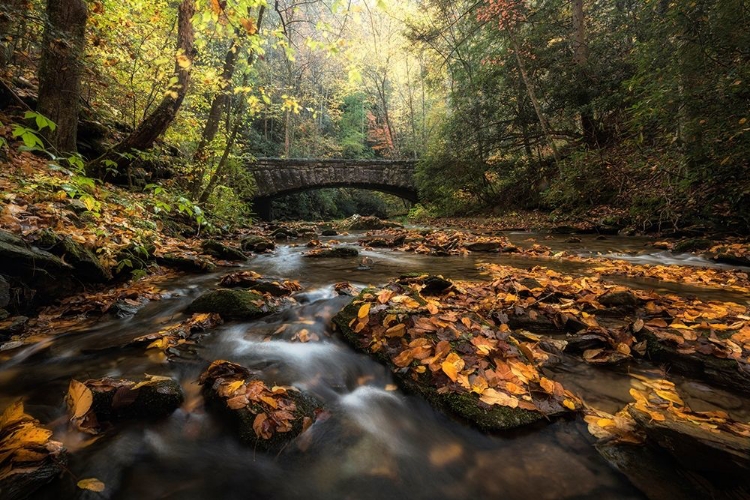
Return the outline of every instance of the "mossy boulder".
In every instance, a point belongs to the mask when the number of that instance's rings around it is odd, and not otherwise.
[[[258,450],[267,451],[280,449],[303,432],[314,422],[316,414],[323,405],[310,395],[291,387],[280,387],[273,384],[267,384],[245,367],[227,361],[217,360],[201,375],[200,380],[208,407],[227,419],[240,441]]]
[[[385,221],[373,216],[365,216],[355,215],[341,222],[341,227],[350,230],[377,230],[391,228],[398,228],[403,227],[401,224],[389,221]]]
[[[221,243],[215,240],[205,240],[201,242],[201,247],[204,252],[217,258],[232,261],[243,261],[247,260],[247,256],[240,250]]]
[[[701,238],[693,238],[681,240],[675,243],[672,249],[673,253],[687,253],[694,252],[707,249],[712,246],[712,242],[709,240]]]
[[[272,250],[275,248],[275,244],[273,241],[261,236],[256,235],[252,235],[245,238],[241,240],[241,247],[243,251],[249,251],[253,252],[260,253],[264,252],[268,250]]]
[[[366,289],[333,318],[334,327],[348,343],[358,350],[368,354],[391,369],[399,386],[407,392],[420,395],[436,407],[448,413],[467,420],[481,429],[490,431],[510,429],[533,423],[545,419],[549,415],[563,413],[568,410],[558,407],[546,415],[540,411],[515,406],[487,404],[481,400],[478,394],[465,390],[445,390],[448,386],[436,383],[437,379],[445,376],[442,371],[432,374],[430,370],[415,371],[413,365],[402,367],[395,365],[397,359],[388,354],[386,347],[382,347],[384,339],[362,334],[367,328],[357,333],[353,326],[360,319],[360,311],[366,297],[377,295],[380,291],[373,289]],[[379,314],[385,315],[408,316],[419,321],[421,315],[426,313],[406,312],[401,309],[392,309],[388,306],[372,305],[379,310],[385,307]],[[457,337],[450,343],[452,352],[464,352],[472,346],[464,337]],[[427,303],[415,293],[410,297],[423,308]],[[408,335],[398,340],[410,344]],[[403,294],[407,289],[400,289]],[[550,406],[557,404],[550,401]],[[436,342],[438,337],[431,341]]]
[[[303,254],[304,257],[313,258],[350,258],[359,256],[359,251],[357,248],[346,246],[335,246],[337,247],[319,248]]]
[[[64,261],[73,266],[76,272],[76,277],[84,281],[104,283],[112,279],[112,275],[111,271],[103,266],[93,252],[82,245],[76,242],[69,237],[60,235],[49,229],[45,229],[38,235],[37,242],[40,246],[54,255],[61,257]]]
[[[225,288],[242,288],[250,290],[254,290],[261,293],[267,293],[275,297],[281,297],[290,295],[294,292],[302,289],[296,282],[288,281],[280,281],[262,277],[262,276],[252,271],[239,271],[241,272],[231,273],[221,278],[219,285]]]
[[[230,289],[217,289],[205,293],[192,302],[187,309],[187,313],[218,313],[222,318],[243,320],[257,318],[273,312],[277,309],[268,303],[262,294],[252,290]]]
[[[6,307],[10,302],[10,285],[4,277],[0,275],[0,308]]]
[[[201,257],[190,255],[182,255],[171,253],[166,254],[157,258],[157,262],[161,265],[178,269],[186,272],[205,273],[215,272],[216,266],[212,261]]]

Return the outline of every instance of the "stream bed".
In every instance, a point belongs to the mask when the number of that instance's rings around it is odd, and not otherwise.
[[[51,426],[72,453],[67,474],[40,490],[34,498],[50,499],[96,496],[76,489],[76,478],[96,477],[107,485],[103,497],[121,499],[255,499],[376,499],[454,498],[559,499],[644,498],[643,494],[599,455],[581,418],[537,425],[494,435],[481,432],[438,411],[418,397],[397,391],[387,368],[350,348],[331,331],[331,318],[352,299],[336,295],[333,284],[346,280],[357,286],[380,285],[406,272],[426,272],[456,279],[483,279],[480,262],[501,263],[524,268],[539,265],[574,274],[587,264],[489,254],[474,254],[464,257],[435,257],[382,250],[365,250],[359,255],[373,260],[369,270],[358,267],[359,259],[304,259],[305,246],[280,245],[274,253],[255,256],[240,267],[273,277],[299,281],[304,290],[295,295],[297,305],[256,321],[226,323],[206,335],[195,351],[171,364],[140,349],[121,349],[128,341],[188,317],[183,311],[194,298],[216,285],[220,276],[237,268],[200,276],[185,276],[160,283],[169,296],[150,303],[130,318],[107,317],[88,327],[20,349],[0,363],[0,407],[24,396],[28,412]],[[278,385],[292,385],[310,392],[325,403],[328,414],[278,454],[267,454],[239,444],[220,419],[204,411],[197,379],[209,362],[222,358],[261,372],[264,379]],[[80,380],[105,377],[142,378],[144,373],[174,377],[182,384],[187,398],[181,409],[160,422],[125,422],[95,440],[69,428],[63,400],[71,377]],[[594,406],[613,413],[631,401],[629,372],[653,372],[660,368],[638,361],[617,369],[598,368],[572,360],[554,368],[553,377]],[[532,238],[552,247],[652,263],[704,266],[710,262],[694,257],[686,258],[656,251],[644,251],[644,240],[610,236],[606,241],[587,237],[574,245],[525,233],[509,235],[520,246]],[[750,401],[697,381],[669,375],[694,410],[722,409],[738,420],[750,421]],[[705,300],[731,300],[743,303],[748,299],[726,290],[711,290],[649,280],[625,278],[614,280],[632,287],[696,296]],[[291,342],[293,335],[304,329],[320,338],[319,342]],[[336,239],[354,244],[357,233]]]

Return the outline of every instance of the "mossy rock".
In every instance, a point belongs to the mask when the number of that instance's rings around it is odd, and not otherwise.
[[[419,379],[415,380],[396,368],[388,356],[381,351],[377,352],[370,352],[367,344],[363,345],[362,338],[349,325],[357,316],[360,301],[365,294],[377,292],[372,289],[365,289],[362,293],[334,317],[332,321],[343,338],[357,350],[366,353],[391,369],[398,384],[404,391],[422,396],[434,406],[447,413],[455,415],[468,421],[485,431],[492,431],[512,429],[536,422],[546,418],[542,413],[519,408],[485,404],[480,401],[479,396],[473,393],[440,393],[430,382],[427,374],[423,374]]]
[[[99,422],[123,419],[154,419],[164,417],[175,411],[184,402],[184,395],[180,384],[172,379],[150,381],[139,387],[136,382],[130,380],[105,378],[101,379],[89,380],[84,383],[92,391],[93,397],[91,409]]]
[[[204,252],[217,258],[232,261],[243,261],[247,260],[247,256],[240,250],[223,244],[215,240],[205,240],[201,242],[201,247]]]
[[[315,420],[316,413],[322,408],[322,403],[312,396],[304,392],[289,388],[282,394],[271,394],[270,389],[273,385],[266,385],[246,368],[231,362],[218,360],[214,362],[201,376],[200,382],[203,386],[202,392],[209,408],[225,418],[234,432],[242,443],[262,451],[273,451],[281,449],[305,430],[305,420],[310,424]],[[256,420],[260,414],[274,414],[276,409],[289,408],[292,402],[294,406],[293,410],[287,409],[290,413],[291,419],[286,421],[290,426],[284,433],[276,427],[270,436],[263,437],[256,432]],[[221,393],[227,383],[241,385],[243,390],[251,385],[255,387],[262,386],[266,401],[258,399],[250,400],[246,398],[242,404],[231,407],[230,402],[233,398]],[[272,398],[277,406],[272,407],[266,402]],[[238,395],[235,391],[232,396]]]
[[[93,252],[73,240],[69,237],[60,235],[49,229],[45,229],[40,234],[37,240],[37,243],[51,253],[60,257],[66,262],[74,267],[76,272],[77,277],[85,281],[103,283],[112,279],[112,275],[111,271],[103,266]]]
[[[712,242],[709,240],[701,238],[693,238],[679,241],[675,243],[672,249],[673,253],[688,253],[707,249],[712,246]]]
[[[241,247],[243,251],[250,251],[258,253],[266,252],[264,251],[268,250],[272,250],[275,248],[275,244],[273,241],[261,236],[253,235],[242,239],[241,243]]]
[[[338,247],[326,248],[322,248],[311,251],[304,254],[304,257],[315,258],[350,258],[359,256],[359,251],[357,248],[346,246],[336,246]]]
[[[193,301],[187,309],[187,313],[217,313],[223,318],[244,320],[257,318],[276,311],[275,307],[268,304],[263,295],[255,291],[235,289],[218,289],[205,293]]]
[[[162,265],[175,268],[186,272],[209,273],[215,271],[216,265],[211,261],[204,258],[191,256],[186,256],[169,253],[161,257],[157,258],[157,262]]]

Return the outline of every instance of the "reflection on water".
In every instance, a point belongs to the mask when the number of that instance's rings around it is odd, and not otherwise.
[[[354,351],[337,339],[330,327],[330,319],[350,298],[336,296],[332,283],[345,280],[361,285],[380,284],[404,272],[425,271],[465,279],[483,279],[475,264],[489,260],[526,268],[540,261],[502,256],[433,257],[384,251],[362,252],[373,260],[372,270],[357,270],[357,259],[308,260],[301,256],[305,248],[282,246],[275,253],[251,258],[246,267],[266,275],[299,280],[306,290],[297,295],[298,306],[257,321],[225,324],[204,338],[195,357],[169,364],[145,355],[142,349],[122,349],[126,341],[184,319],[183,309],[198,293],[215,284],[220,274],[184,278],[163,284],[171,293],[168,299],[150,303],[130,319],[106,318],[86,329],[20,350],[0,364],[0,407],[23,395],[29,411],[44,422],[53,422],[56,438],[64,441],[73,452],[69,468],[78,478],[97,477],[108,485],[103,496],[117,499],[294,498],[326,499],[505,498],[509,499],[610,498],[641,498],[641,494],[597,454],[581,421],[559,421],[516,432],[488,436],[435,411],[421,399],[392,390],[393,378],[383,366]],[[267,382],[307,389],[325,402],[326,411],[301,438],[277,455],[267,455],[238,444],[222,423],[203,411],[196,378],[213,359],[228,359],[258,372]],[[86,379],[107,376],[141,377],[144,373],[175,376],[188,394],[183,408],[159,423],[126,423],[87,446],[82,435],[67,429],[63,400],[70,378]],[[553,369],[553,376],[605,411],[615,411],[630,401],[628,374],[565,361]],[[739,417],[750,417],[746,401],[688,380],[678,380],[691,405],[724,408]],[[37,498],[52,499],[73,497],[77,494],[72,476],[68,475],[45,488]],[[573,271],[581,265],[545,260],[542,265]],[[319,339],[315,342],[295,342],[303,330]]]

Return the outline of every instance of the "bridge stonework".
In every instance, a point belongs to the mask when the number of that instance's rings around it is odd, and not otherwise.
[[[271,202],[278,197],[307,190],[334,187],[345,187],[375,190],[395,195],[413,202],[417,202],[417,192],[414,176],[416,160],[359,160],[337,159],[293,159],[259,158],[254,162],[249,164],[248,168],[255,178],[257,189],[257,196],[252,200],[255,212],[263,219],[268,220],[272,219]]]

